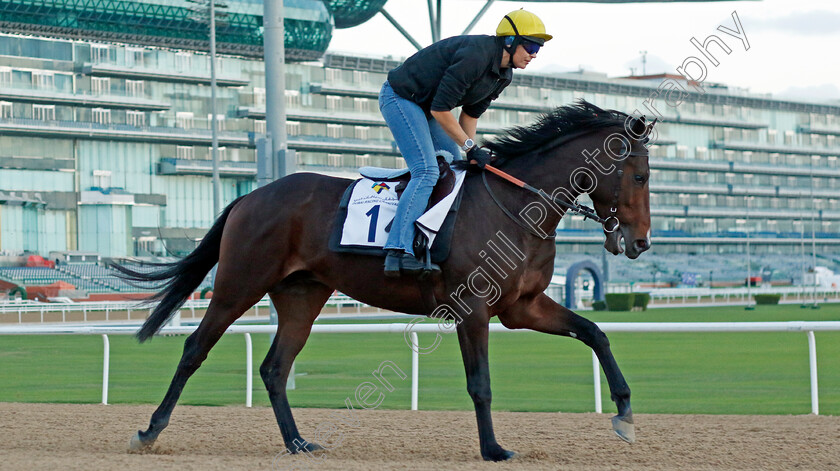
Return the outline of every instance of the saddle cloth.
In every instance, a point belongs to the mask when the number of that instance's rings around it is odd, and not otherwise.
[[[351,184],[342,197],[330,242],[331,251],[383,256],[384,252],[383,248],[387,240],[400,196],[409,178],[407,169],[397,170],[366,167],[359,170],[363,177]],[[430,199],[430,207],[415,223],[418,230],[422,232],[431,251],[433,261],[440,261],[448,256],[451,230],[460,200],[461,189],[466,175],[465,171],[453,171],[445,164],[445,172],[437,184]]]

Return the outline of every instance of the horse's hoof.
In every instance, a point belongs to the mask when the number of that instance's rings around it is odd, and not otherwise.
[[[138,431],[131,437],[129,445],[129,451],[136,452],[143,451],[148,449],[154,444],[154,440],[145,441],[141,438],[140,431]]]
[[[635,443],[635,428],[631,418],[630,422],[618,416],[612,417],[612,423],[613,429],[618,437],[628,443]]]
[[[491,453],[486,454],[482,454],[482,458],[486,461],[495,461],[493,462],[507,461],[513,459],[519,455],[512,451],[502,449],[500,446],[499,449]]]
[[[292,454],[305,453],[316,453],[327,450],[324,447],[318,444],[310,442],[295,440],[292,446],[287,446],[287,450]]]

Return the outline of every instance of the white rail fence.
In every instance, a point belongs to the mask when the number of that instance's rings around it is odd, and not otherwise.
[[[140,300],[127,300],[125,301],[111,301],[63,303],[13,302],[0,303],[0,324],[17,323],[73,322],[106,321],[137,321],[146,319],[154,306],[139,308]],[[746,304],[748,300],[748,292],[746,288],[711,289],[707,288],[659,288],[645,291],[650,293],[653,301],[659,305],[677,305],[705,301],[724,305],[736,303]],[[769,288],[752,288],[751,294],[781,294],[781,303],[798,301],[802,302],[830,300],[835,302],[840,300],[840,292],[831,290],[803,291],[801,287],[773,287]],[[380,312],[380,309],[362,303],[342,294],[331,296],[325,306],[338,314],[346,313]],[[195,312],[205,310],[210,303],[210,299],[190,299],[178,311],[179,316],[189,319],[201,319]],[[267,317],[270,300],[266,296],[253,306],[253,314],[245,317]],[[558,285],[551,285],[545,292],[559,303],[564,295],[564,288]],[[630,292],[630,286],[610,285],[608,292]],[[591,299],[591,291],[578,290],[575,297]],[[121,315],[115,316],[118,311]]]
[[[660,333],[695,332],[793,332],[806,333],[808,341],[811,401],[812,414],[819,415],[819,401],[816,346],[814,331],[840,331],[840,321],[790,322],[709,322],[687,323],[598,323],[599,327],[605,332]],[[60,334],[87,335],[102,335],[104,348],[103,365],[102,404],[108,404],[110,353],[109,335],[127,335],[136,333],[136,326],[108,327],[86,326],[2,326],[0,330],[0,335],[53,335]],[[415,346],[419,345],[416,333],[451,333],[439,324],[425,323],[408,324],[404,323],[383,324],[315,324],[311,333],[345,334],[350,333],[382,333],[401,334],[409,339]],[[252,407],[253,377],[253,358],[251,334],[270,334],[275,332],[277,326],[267,325],[233,325],[225,333],[234,334],[244,334],[246,341],[246,407]],[[418,410],[419,364],[420,355],[416,349],[412,349],[411,410]],[[595,411],[602,414],[600,365],[593,351],[592,357]],[[163,327],[161,334],[191,334],[196,327]],[[490,332],[517,332],[495,323],[490,325]]]
[[[16,323],[57,322],[79,321],[78,322],[121,320],[126,321],[142,321],[148,317],[156,304],[146,307],[140,307],[142,300],[128,300],[126,301],[111,301],[56,303],[22,302],[10,302],[0,304],[0,315],[4,314],[18,317]],[[353,299],[345,295],[334,295],[326,302],[326,307],[335,309],[335,313],[361,313],[363,308],[376,309]],[[190,299],[178,310],[179,314],[188,313],[187,318],[198,318],[195,310],[205,310],[209,305],[211,299]],[[257,302],[253,307],[254,312],[252,317],[268,316],[270,299],[266,297]],[[112,314],[116,312],[126,313],[116,319]],[[76,319],[70,319],[70,313],[77,313]],[[16,321],[13,316],[11,321],[4,319],[7,323]],[[94,312],[99,314],[92,319]]]

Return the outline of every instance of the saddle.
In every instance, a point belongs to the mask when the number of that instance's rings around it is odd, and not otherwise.
[[[364,167],[358,170],[364,178],[355,182],[348,187],[341,199],[329,243],[330,249],[335,252],[365,255],[384,256],[382,235],[386,238],[393,220],[386,219],[386,204],[394,212],[398,199],[392,199],[388,202],[376,200],[379,191],[401,197],[410,179],[409,169],[392,169],[373,167]],[[437,159],[440,176],[433,189],[425,216],[435,214],[425,222],[438,225],[428,226],[436,235],[432,244],[421,230],[417,230],[414,245],[416,255],[426,254],[431,244],[429,254],[433,263],[440,263],[448,257],[456,218],[462,195],[461,189],[464,175],[455,173],[444,156],[438,154]],[[445,202],[431,213],[427,210],[438,205],[441,201]],[[357,184],[363,181],[367,183],[361,187]],[[386,225],[378,221],[388,221]],[[376,194],[370,195],[371,189]]]
[[[409,169],[397,169],[399,170],[375,167],[363,167],[358,170],[362,176],[371,180],[392,182],[396,183],[395,191],[400,199],[411,178]],[[436,157],[439,170],[439,178],[432,191],[427,209],[432,207],[452,192],[455,186],[456,177],[451,167],[443,155],[437,155]]]

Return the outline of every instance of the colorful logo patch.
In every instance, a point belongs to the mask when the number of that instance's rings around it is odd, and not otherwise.
[[[378,182],[380,183],[376,183],[371,187],[377,192],[375,193],[379,194],[384,190],[390,190],[390,188],[387,184],[383,182]]]

